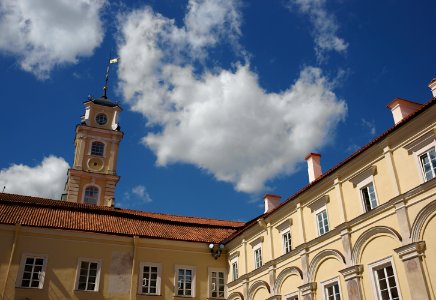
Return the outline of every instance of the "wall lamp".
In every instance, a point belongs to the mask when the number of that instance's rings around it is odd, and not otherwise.
[[[225,246],[223,245],[225,244],[216,244],[212,243],[208,245],[212,256],[216,259],[220,256]]]

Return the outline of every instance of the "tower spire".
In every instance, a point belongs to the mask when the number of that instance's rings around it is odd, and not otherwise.
[[[112,58],[112,55],[110,54],[107,66],[105,80],[105,84],[103,88],[104,92],[102,98],[107,99],[108,79],[109,80],[110,65],[119,62],[119,58]]]

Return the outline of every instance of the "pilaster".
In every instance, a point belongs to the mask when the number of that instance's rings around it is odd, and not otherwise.
[[[298,287],[303,298],[303,300],[315,300],[315,296],[316,292],[317,284],[316,282],[309,282],[299,287]]]
[[[346,282],[347,293],[350,300],[363,300],[362,285],[361,281],[362,279],[363,266],[361,265],[355,265],[350,267],[349,267],[339,271],[343,276]]]
[[[426,299],[431,299],[431,295],[429,289],[427,281],[425,277],[424,269],[422,263],[422,258],[424,257],[425,245],[425,241],[418,241],[420,242],[411,243],[407,245],[402,246],[398,248],[394,249],[395,251],[403,262],[405,269],[406,273],[406,277],[409,285],[409,289],[411,292],[409,299],[415,300]]]

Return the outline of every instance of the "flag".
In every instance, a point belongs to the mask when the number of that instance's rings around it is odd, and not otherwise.
[[[114,59],[110,59],[109,63],[111,64],[118,63],[120,59],[121,58],[112,58]]]

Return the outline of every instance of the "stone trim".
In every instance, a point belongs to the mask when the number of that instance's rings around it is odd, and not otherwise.
[[[310,295],[315,292],[317,287],[317,283],[315,282],[310,282],[308,283],[307,283],[298,287],[302,296]]]
[[[421,241],[413,243],[403,246],[399,247],[393,250],[399,255],[399,256],[402,261],[406,261],[414,258],[423,256],[426,248],[425,242],[424,241]]]
[[[354,279],[358,278],[362,278],[363,269],[363,265],[355,265],[350,267],[349,267],[339,271],[343,276],[345,281],[353,280]]]

